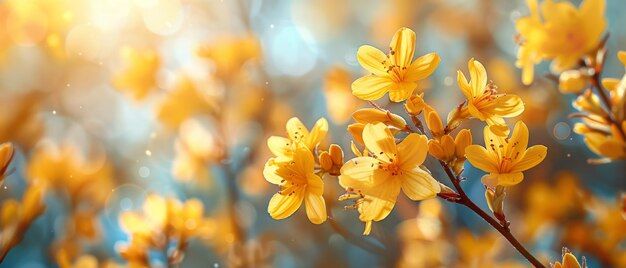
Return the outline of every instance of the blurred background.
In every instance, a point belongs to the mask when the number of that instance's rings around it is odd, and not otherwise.
[[[590,267],[626,267],[626,227],[618,200],[626,187],[626,166],[621,161],[602,165],[588,165],[587,159],[596,157],[572,130],[574,119],[569,119],[572,97],[559,94],[555,82],[539,77],[531,87],[521,85],[520,72],[516,67],[515,19],[529,14],[525,1],[465,0],[384,1],[190,0],[2,0],[0,6],[0,142],[12,142],[17,149],[11,173],[0,188],[0,199],[20,199],[29,184],[45,184],[44,211],[25,232],[23,240],[10,251],[0,267],[47,267],[124,266],[129,259],[120,254],[128,245],[133,231],[120,220],[123,213],[142,213],[144,201],[150,194],[183,201],[194,199],[201,201],[204,227],[189,241],[181,267],[390,267],[528,267],[527,263],[498,233],[468,209],[436,199],[416,203],[401,195],[392,215],[376,225],[368,240],[391,251],[382,257],[357,247],[327,224],[311,225],[302,209],[286,220],[272,220],[266,210],[269,199],[278,189],[263,178],[262,169],[270,154],[265,142],[270,135],[285,136],[285,121],[296,115],[310,128],[320,116],[329,119],[330,131],[323,147],[335,142],[343,147],[347,159],[352,157],[346,125],[352,122],[351,112],[368,104],[351,95],[350,83],[365,73],[355,58],[360,45],[369,44],[385,51],[396,29],[408,26],[417,33],[416,56],[436,51],[443,60],[433,75],[418,86],[426,92],[426,100],[444,115],[464,98],[456,83],[456,70],[466,71],[466,62],[473,57],[485,64],[490,79],[504,92],[515,92],[527,103],[521,118],[530,126],[530,144],[544,144],[549,148],[547,160],[527,173],[524,182],[509,190],[505,208],[513,233],[544,262],[560,260],[562,245],[585,257]],[[606,13],[609,23],[607,77],[622,77],[624,69],[615,56],[618,50],[626,50],[625,2],[608,0]],[[466,164],[464,188],[480,206],[486,209],[480,171]],[[344,202],[332,203],[336,221],[359,237],[363,227],[355,210],[343,210]],[[325,178],[325,195],[338,196],[343,193],[334,176]],[[151,267],[167,267],[167,252],[148,254]],[[472,128],[475,142],[482,143],[482,125],[472,121],[464,125]],[[404,108],[383,98],[377,104],[399,113]],[[550,71],[547,63],[536,68],[536,78]],[[436,179],[445,177],[429,160]]]

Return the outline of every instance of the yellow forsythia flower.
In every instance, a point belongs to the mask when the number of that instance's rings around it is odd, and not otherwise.
[[[328,121],[324,118],[320,118],[310,132],[297,117],[294,117],[289,119],[286,125],[286,129],[288,134],[288,138],[276,136],[271,136],[267,142],[269,148],[276,158],[275,161],[279,162],[284,161],[290,161],[293,156],[294,144],[301,142],[311,151],[315,150],[316,145],[320,143],[328,131]]]
[[[423,56],[413,61],[416,35],[411,29],[405,28],[401,28],[395,34],[390,44],[390,50],[388,54],[385,54],[381,51],[369,45],[361,46],[357,53],[357,58],[361,66],[371,73],[371,75],[364,76],[353,82],[352,87],[352,93],[357,97],[364,100],[375,100],[380,98],[388,92],[391,101],[396,102],[400,102],[405,100],[413,93],[417,86],[417,81],[425,79],[433,73],[440,61],[438,54],[432,53]]]
[[[127,65],[125,70],[113,77],[113,83],[116,88],[121,91],[127,91],[136,100],[140,100],[147,96],[150,92],[154,90],[156,86],[156,82],[157,72],[160,66],[160,59],[156,51],[152,49],[145,49],[141,50],[128,47],[124,47],[121,52],[124,61]]]
[[[272,197],[268,206],[268,211],[272,218],[277,219],[283,219],[288,217],[296,211],[304,200],[307,214],[310,221],[315,224],[320,224],[324,222],[327,217],[324,198],[323,197],[324,183],[320,177],[314,173],[314,159],[312,153],[300,142],[294,144],[292,160],[287,162],[277,162],[276,158],[272,158],[267,162],[263,172],[265,179],[269,182],[273,184],[279,185],[281,190]]]
[[[372,153],[368,156],[361,156],[347,161],[341,169],[339,180],[340,184],[350,192],[355,190],[360,198],[357,202],[361,220],[367,224],[364,234],[369,234],[372,221],[379,221],[383,219],[390,213],[394,206],[398,195],[401,189],[411,200],[421,200],[434,197],[440,192],[440,185],[430,174],[420,168],[427,155],[427,137],[412,133],[400,143],[396,145],[394,137],[385,124],[378,123],[376,124],[367,124],[363,131],[363,139],[366,147]]]
[[[407,100],[405,104],[405,109],[409,114],[414,116],[418,115],[424,110],[427,105],[424,100],[423,97],[424,93],[420,93],[419,95],[414,95],[410,96]]]
[[[545,158],[547,151],[547,147],[540,145],[536,145],[527,149],[528,143],[528,128],[522,121],[518,121],[515,126],[512,134],[510,138],[503,137],[495,134],[489,127],[485,127],[484,132],[485,147],[477,145],[471,145],[466,148],[466,156],[470,163],[475,167],[489,173],[482,178],[483,184],[493,187],[497,185],[504,186],[512,186],[517,184],[523,180],[523,171],[527,170],[539,164]]]
[[[545,59],[553,61],[551,67],[555,72],[559,73],[575,66],[582,57],[597,47],[602,35],[606,29],[607,23],[604,17],[605,5],[605,0],[583,0],[578,10],[572,3],[563,1],[557,2],[550,0],[546,0],[539,7],[538,0],[527,0],[530,11],[530,16],[521,18],[516,22],[516,27],[519,33],[520,43],[516,65],[523,70],[522,80],[525,85],[532,83],[534,74],[534,65]],[[540,17],[539,8],[541,12]]]
[[[478,61],[471,59],[468,63],[468,67],[470,75],[470,81],[468,81],[463,73],[459,69],[458,74],[458,84],[468,101],[467,106],[463,107],[456,116],[462,118],[466,118],[470,116],[478,119],[487,123],[494,133],[501,136],[507,136],[509,130],[503,118],[514,117],[520,115],[524,110],[524,106],[523,102],[519,96],[510,94],[500,94],[496,91],[496,87],[488,82],[487,73],[483,65]],[[451,119],[449,115],[449,121],[453,120]]]

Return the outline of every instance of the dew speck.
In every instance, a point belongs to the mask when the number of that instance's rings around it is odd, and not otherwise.
[[[274,24],[270,24],[270,28],[274,29],[273,28],[275,27]]]
[[[145,150],[145,155],[150,156],[152,155],[152,152],[149,150]]]
[[[53,110],[52,113],[54,115],[58,114],[57,113],[56,110]]]

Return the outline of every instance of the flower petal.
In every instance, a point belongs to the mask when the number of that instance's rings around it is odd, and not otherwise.
[[[435,197],[441,190],[439,183],[427,172],[418,168],[413,170],[404,172],[402,180],[402,190],[410,199],[415,200],[422,200]]]
[[[440,62],[440,56],[436,53],[429,53],[418,58],[414,61],[411,64],[407,69],[404,77],[404,81],[415,81],[422,80],[428,77],[435,71],[438,66]]]
[[[309,134],[305,139],[305,143],[309,149],[310,150],[314,150],[317,144],[321,142],[326,135],[328,131],[328,123],[326,119],[324,118],[320,118],[316,123]]]
[[[471,79],[470,83],[472,91],[472,96],[481,96],[486,87],[487,83],[487,74],[485,69],[483,65],[479,61],[472,59],[468,63],[468,67],[470,74],[470,79]]]
[[[381,123],[374,124],[366,124],[362,134],[365,145],[368,150],[376,155],[377,159],[381,160],[387,163],[391,163],[394,160],[390,160],[397,157],[397,149],[394,137],[390,131],[385,124]]]
[[[525,153],[521,159],[514,163],[512,168],[510,172],[519,172],[527,170],[537,165],[542,162],[545,158],[547,154],[547,147],[542,145],[536,145],[527,149]]]
[[[499,166],[494,157],[495,157],[488,152],[484,147],[477,145],[471,145],[466,148],[465,152],[467,160],[475,167],[486,172],[498,172]]]
[[[268,207],[268,211],[271,217],[275,219],[283,219],[290,216],[292,214],[298,209],[303,200],[304,196],[302,188],[298,188],[293,194],[287,194],[283,195],[279,193],[274,194],[269,203]]]
[[[326,207],[325,205],[325,201],[321,195],[317,195],[312,193],[307,193],[305,200],[305,206],[307,215],[310,221],[315,224],[320,224],[326,221],[327,217]]]
[[[368,75],[358,79],[352,83],[352,94],[357,97],[364,100],[376,100],[380,98],[386,94],[390,90],[394,84],[392,80],[388,77],[373,75]]]
[[[357,59],[360,65],[368,71],[374,74],[382,76],[387,76],[387,70],[385,62],[388,60],[387,55],[381,51],[373,47],[368,45],[364,45],[359,48],[357,52]]]
[[[286,161],[290,159],[293,155],[293,149],[291,140],[287,138],[276,136],[272,136],[268,138],[267,143],[269,150],[278,158],[277,161]]]
[[[415,42],[416,36],[415,32],[408,28],[400,28],[394,35],[390,44],[391,53],[391,58],[393,61],[394,65],[402,67],[407,67],[410,65],[413,58],[415,47]]]
[[[407,170],[411,170],[418,167],[423,163],[426,158],[428,151],[428,139],[423,135],[412,133],[407,136],[404,140],[397,145],[398,157],[399,164],[402,168]]]
[[[497,185],[502,186],[508,187],[509,186],[513,186],[519,183],[523,180],[524,177],[522,172],[517,172],[513,173],[497,174]]]
[[[417,83],[413,82],[405,81],[397,83],[394,83],[389,91],[389,97],[391,101],[396,102],[401,102],[409,98],[414,91],[417,86]]]
[[[340,171],[339,181],[340,185],[344,188],[352,187],[353,188],[363,189],[372,187],[373,183],[373,179],[375,172],[380,172],[380,169],[378,169],[379,161],[371,157],[357,157],[346,162],[342,167]]]
[[[362,201],[361,205],[359,206],[360,218],[361,221],[380,221],[389,215],[395,204],[396,200],[401,188],[399,180],[390,180],[386,183],[380,185],[374,195],[370,195],[366,194]]]
[[[302,141],[305,137],[309,136],[309,132],[305,125],[301,122],[299,118],[295,117],[288,119],[286,126],[286,130],[290,139],[293,141]]]

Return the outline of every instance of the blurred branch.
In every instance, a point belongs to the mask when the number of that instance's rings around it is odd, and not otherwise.
[[[349,242],[358,247],[382,258],[387,258],[388,256],[386,249],[367,240],[363,236],[359,236],[352,233],[335,220],[333,215],[332,208],[333,201],[331,198],[325,197],[326,201],[326,206],[328,218],[327,220],[335,232],[336,232]]]

